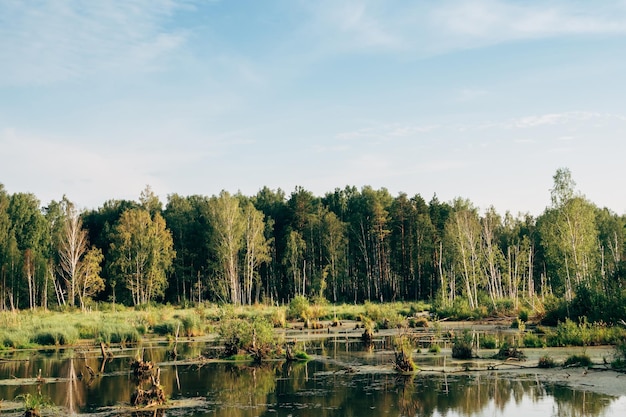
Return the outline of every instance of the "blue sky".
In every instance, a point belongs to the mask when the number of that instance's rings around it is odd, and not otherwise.
[[[252,195],[264,186],[289,192],[299,185],[319,195],[347,185],[385,187],[392,193],[421,194],[428,202],[435,192],[442,201],[466,197],[483,210],[493,204],[499,212],[540,214],[550,201],[549,191],[556,168],[569,167],[580,191],[598,205],[626,214],[623,161],[626,154],[626,1],[463,1],[275,0],[205,1],[199,0],[41,1],[1,0],[0,6],[0,181],[9,192],[33,192],[44,204],[65,194],[82,208],[96,208],[112,198],[136,199],[147,183],[165,200],[170,193],[214,195],[222,189]]]

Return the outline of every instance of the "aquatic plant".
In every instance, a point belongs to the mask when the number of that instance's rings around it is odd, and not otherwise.
[[[473,339],[472,335],[469,330],[465,329],[461,337],[457,336],[454,337],[453,345],[452,350],[452,357],[458,359],[469,359],[473,357]]]
[[[394,357],[393,364],[395,370],[401,373],[405,373],[414,372],[417,368],[417,367],[412,358],[412,352],[413,348],[408,337],[404,334],[394,339]]]
[[[24,417],[37,417],[41,415],[41,410],[46,408],[52,405],[52,403],[48,397],[46,397],[39,393],[35,395],[28,393],[26,394],[22,394],[15,397],[15,400],[23,403],[24,413]]]
[[[234,355],[243,350],[251,354],[255,359],[259,361],[268,356],[272,348],[276,346],[278,342],[275,335],[273,325],[265,319],[261,317],[253,320],[232,319],[222,322],[218,327],[218,332],[225,348],[224,354],[226,357]]]
[[[540,348],[545,346],[545,342],[537,335],[533,333],[526,333],[523,338],[523,343],[524,347],[529,348]]]
[[[547,355],[543,355],[538,361],[538,367],[541,368],[552,368],[556,367],[556,363],[553,358]]]
[[[506,344],[505,343],[493,357],[495,359],[505,360],[510,359],[522,360],[522,361],[526,359],[526,355],[516,346],[511,347]]]
[[[432,343],[428,349],[429,353],[433,353],[437,354],[440,353],[441,349],[439,345],[435,343]]]
[[[586,354],[584,353],[582,354],[578,354],[570,355],[564,362],[564,366],[568,366],[585,367],[591,366],[593,364],[590,357]]]
[[[429,322],[427,318],[422,316],[418,317],[412,317],[408,319],[408,326],[412,328],[425,328],[429,327]]]
[[[487,349],[493,349],[497,348],[497,340],[495,336],[487,334],[484,334],[480,340],[480,344],[482,348]]]
[[[180,319],[182,326],[180,330],[183,336],[191,337],[200,336],[204,334],[202,327],[202,324],[198,316],[193,313],[192,313],[181,316]]]

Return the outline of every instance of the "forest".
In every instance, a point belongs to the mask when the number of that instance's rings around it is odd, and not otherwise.
[[[189,304],[211,302],[245,305],[259,303],[284,304],[300,294],[312,300],[350,303],[428,300],[441,314],[462,311],[484,316],[503,310],[525,309],[539,315],[547,312],[612,322],[626,319],[624,283],[626,217],[596,206],[577,190],[569,168],[557,169],[550,195],[551,203],[539,216],[500,214],[492,207],[482,212],[467,199],[459,198],[444,203],[434,196],[427,202],[422,196],[392,195],[385,189],[347,187],[317,196],[299,186],[290,194],[265,187],[252,196],[223,192],[212,196],[171,194],[163,204],[148,185],[136,201],[110,200],[98,208],[81,212],[66,197],[43,206],[35,195],[27,193],[9,194],[0,183],[0,310],[67,308],[91,309],[100,301],[135,306],[151,303]]]

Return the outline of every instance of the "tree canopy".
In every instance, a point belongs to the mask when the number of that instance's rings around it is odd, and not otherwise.
[[[577,191],[569,169],[557,169],[549,198],[551,203],[541,215],[498,213],[492,206],[482,212],[465,198],[442,203],[435,194],[428,203],[422,196],[392,195],[385,189],[346,187],[318,196],[298,186],[291,194],[263,187],[256,195],[245,196],[224,191],[216,196],[170,194],[164,206],[148,186],[142,191],[138,201],[112,200],[93,210],[78,213],[66,198],[42,207],[34,195],[22,193],[10,194],[0,185],[0,309],[46,307],[50,304],[80,303],[83,307],[92,301],[105,300],[137,305],[153,301],[180,303],[214,301],[247,304],[258,302],[286,303],[296,295],[325,298],[334,302],[426,300],[450,307],[462,298],[473,308],[495,307],[503,300],[525,308],[537,308],[550,296],[574,299],[584,286],[589,290],[621,289],[624,277],[626,217],[598,207]]]

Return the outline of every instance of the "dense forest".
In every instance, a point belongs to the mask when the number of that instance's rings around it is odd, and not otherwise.
[[[96,300],[132,305],[161,302],[180,304],[208,301],[239,304],[284,303],[297,295],[337,302],[427,300],[442,309],[461,304],[471,309],[496,309],[502,304],[541,312],[548,300],[567,300],[586,297],[580,304],[606,306],[610,298],[623,296],[626,217],[596,206],[577,191],[569,169],[556,170],[550,204],[540,216],[499,214],[493,207],[481,212],[465,198],[442,203],[435,195],[427,202],[420,196],[392,195],[385,189],[345,187],[319,197],[298,186],[289,196],[281,190],[262,189],[254,196],[232,195],[225,191],[213,196],[171,194],[164,205],[148,186],[136,201],[112,200],[97,209],[81,212],[66,197],[42,207],[36,196],[26,193],[9,194],[0,183],[0,310],[69,307],[89,308]]]

